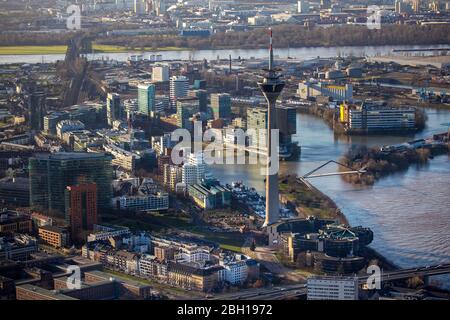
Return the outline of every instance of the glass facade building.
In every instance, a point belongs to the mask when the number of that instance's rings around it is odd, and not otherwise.
[[[154,84],[140,84],[138,87],[138,108],[139,112],[144,114],[148,116],[152,116],[155,111],[155,93],[156,89]]]
[[[29,159],[30,185],[30,205],[35,208],[39,208],[63,216],[66,210],[65,195],[66,187],[80,184],[93,183],[97,184],[98,194],[97,196],[99,209],[109,207],[112,196],[112,186],[113,172],[111,163],[112,157],[104,153],[64,152],[51,154],[38,154],[34,157]]]

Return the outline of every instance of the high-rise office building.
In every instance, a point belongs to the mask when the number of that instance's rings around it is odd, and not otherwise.
[[[268,111],[267,108],[257,107],[247,108],[247,128],[256,130],[256,136],[249,136],[249,142],[252,147],[257,148],[261,150],[266,150],[267,146],[267,115]]]
[[[146,12],[146,0],[134,0],[134,13],[137,15],[144,15]]]
[[[275,107],[276,121],[279,131],[279,140],[280,146],[291,143],[292,139],[292,135],[296,134],[296,128],[297,124],[296,117],[296,107],[280,106]],[[252,145],[266,151],[267,146],[266,142],[267,136],[265,131],[258,131],[261,129],[267,129],[267,118],[268,112],[267,108],[257,107],[247,108],[247,127],[253,129],[258,130],[257,134],[259,139],[254,142],[260,143]]]
[[[415,13],[419,13],[421,9],[421,1],[419,0],[413,0],[412,3],[412,8]]]
[[[152,7],[154,14],[159,15],[166,13],[167,9],[166,0],[153,0],[152,3]]]
[[[309,11],[309,2],[302,0],[298,1],[297,2],[297,12],[301,14],[308,13]]]
[[[44,129],[44,117],[46,114],[46,96],[44,92],[39,91],[35,91],[30,93],[29,98],[29,124],[31,130],[40,131]]]
[[[295,107],[282,106],[280,105],[276,107],[277,124],[280,132],[280,144],[287,143],[291,141],[291,136],[296,134],[296,129],[297,123],[296,119],[297,115],[297,111]]]
[[[225,93],[217,93],[215,94],[211,94],[211,106],[213,113],[213,115],[215,119],[224,118],[229,118],[231,115],[231,98],[229,94]]]
[[[152,81],[159,82],[165,82],[169,81],[169,66],[165,65],[157,65],[152,68]]]
[[[188,92],[188,96],[191,97],[195,97],[199,99],[199,108],[200,112],[206,112],[207,110],[207,91],[203,89],[196,89],[194,90],[189,90]]]
[[[320,9],[330,9],[331,7],[331,0],[321,0],[320,3]]]
[[[196,153],[191,153],[187,155],[187,159],[186,163],[188,164],[196,167],[196,173],[197,183],[200,183],[204,178],[205,180],[206,172],[206,164],[204,158],[204,156],[202,152],[198,152]]]
[[[72,241],[81,240],[81,232],[91,230],[93,229],[93,225],[98,223],[97,202],[97,185],[94,183],[89,183],[87,184],[83,184],[71,186],[67,186],[65,192],[65,214],[66,222],[70,229]]]
[[[139,112],[151,117],[154,115],[155,109],[155,85],[153,84],[139,84],[138,87],[138,108]]]
[[[197,178],[197,166],[193,164],[185,163],[182,167],[182,181],[186,187],[186,188],[190,185],[194,184],[199,183],[198,179]]]
[[[116,120],[120,120],[122,117],[122,111],[119,94],[115,93],[108,93],[107,98],[107,121],[109,126],[112,126],[114,121]]]
[[[267,136],[267,155],[268,159],[272,159],[272,150],[271,146],[273,142],[272,139],[272,129],[277,129],[275,103],[286,83],[280,79],[280,75],[275,71],[273,63],[272,31],[270,30],[269,62],[268,73],[264,77],[263,81],[257,83],[266,99],[268,104],[267,127],[268,131]],[[266,182],[266,216],[264,225],[269,228],[268,232],[271,233],[270,226],[279,221],[279,199],[278,172],[272,173],[270,169],[271,164],[268,161],[267,165]],[[271,242],[269,245],[273,245]]]
[[[192,130],[192,123],[190,119],[194,114],[199,112],[199,100],[194,97],[185,97],[183,98],[179,98],[176,105],[177,107],[177,126],[185,129]]]
[[[95,183],[97,186],[97,201],[98,208],[109,208],[112,195],[112,184],[113,172],[111,162],[111,156],[103,153],[67,152],[60,152],[51,154],[37,154],[33,157],[29,159],[30,193],[30,205],[37,208],[48,211],[57,215],[62,215],[66,212],[65,193],[66,187],[80,184]]]
[[[174,76],[170,78],[170,99],[172,107],[175,107],[178,99],[187,96],[188,88],[189,85],[187,77],[183,76]]]
[[[400,0],[396,0],[394,6],[395,4],[395,12],[399,14],[410,13],[413,11],[412,3],[407,3],[406,1]]]

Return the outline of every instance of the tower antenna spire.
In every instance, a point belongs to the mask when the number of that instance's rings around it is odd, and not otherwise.
[[[273,37],[272,28],[269,28],[270,43],[269,44],[269,71],[272,71],[273,69]]]
[[[278,151],[275,151],[279,141],[275,141],[278,139],[278,134],[274,133],[272,137],[272,131],[278,129],[276,121],[276,101],[284,87],[285,82],[279,78],[282,76],[275,71],[273,60],[273,45],[272,30],[270,27],[269,32],[270,39],[269,48],[269,68],[263,78],[258,84],[263,94],[267,101],[268,106],[267,113],[267,159],[271,159],[273,156],[278,159]],[[267,231],[269,235],[269,243],[273,245],[273,234],[271,226],[279,221],[279,204],[278,169],[273,172],[271,166],[273,165],[268,162],[266,166],[266,214],[264,226],[268,227]],[[272,154],[272,150],[277,153],[277,154]]]

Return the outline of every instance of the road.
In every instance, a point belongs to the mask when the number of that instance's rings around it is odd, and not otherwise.
[[[448,264],[443,264],[434,266],[430,266],[414,268],[404,269],[387,272],[382,272],[381,281],[390,281],[403,279],[415,277],[419,277],[436,275],[449,274],[450,272],[450,263],[446,263]],[[366,283],[368,276],[362,276],[358,278],[360,283]]]
[[[291,285],[269,288],[259,288],[243,290],[234,293],[224,294],[218,295],[210,300],[279,300],[307,294],[306,293],[306,284],[294,284],[296,285]]]

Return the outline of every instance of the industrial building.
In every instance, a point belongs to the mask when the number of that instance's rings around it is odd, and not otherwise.
[[[308,99],[316,98],[320,96],[328,97],[336,101],[351,101],[353,98],[353,88],[352,84],[348,84],[342,85],[331,82],[305,81],[298,84],[297,94],[300,98],[310,100]]]

